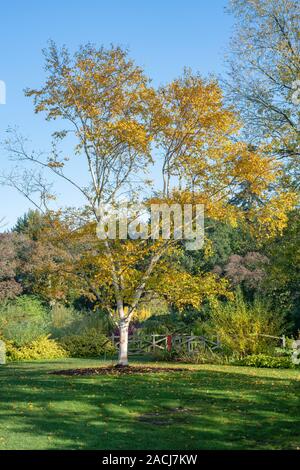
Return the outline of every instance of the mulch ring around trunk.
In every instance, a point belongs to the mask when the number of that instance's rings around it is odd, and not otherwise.
[[[49,372],[49,374],[56,375],[77,376],[100,375],[122,375],[155,373],[170,372],[178,372],[189,371],[189,369],[185,368],[157,367],[135,366],[108,366],[110,367],[86,368],[60,370]]]

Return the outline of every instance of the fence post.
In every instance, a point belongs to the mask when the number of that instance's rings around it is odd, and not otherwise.
[[[155,340],[156,335],[154,334],[152,334],[152,344],[153,352],[155,352],[156,348],[156,338]]]

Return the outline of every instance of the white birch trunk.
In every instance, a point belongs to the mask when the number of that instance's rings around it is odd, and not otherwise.
[[[126,320],[122,320],[121,319],[119,328],[120,332],[119,356],[118,361],[118,365],[123,366],[127,366],[128,364],[128,336],[129,324]]]

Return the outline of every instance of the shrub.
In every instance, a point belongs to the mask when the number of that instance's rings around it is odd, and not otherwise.
[[[10,304],[14,307],[16,311],[21,313],[28,318],[32,318],[39,319],[43,318],[47,315],[47,311],[44,306],[42,302],[35,296],[25,295],[18,297],[13,301]]]
[[[55,304],[51,309],[50,315],[51,321],[51,334],[54,338],[60,339],[66,336],[77,335],[89,329],[96,329],[99,333],[108,334],[112,329],[109,321],[104,312],[94,312],[78,311],[72,307],[67,307],[62,304]]]
[[[176,349],[172,348],[170,351],[166,349],[159,350],[154,352],[153,355],[153,356],[156,361],[165,362],[173,362],[178,360],[179,358],[179,353]]]
[[[190,331],[190,325],[189,327],[182,321],[182,317],[178,314],[173,313],[165,315],[154,315],[142,322],[142,327],[141,329],[143,334],[162,334],[162,335],[176,332],[177,331],[184,332],[185,330]]]
[[[60,343],[64,349],[68,352],[71,357],[97,357],[105,355],[113,355],[116,351],[114,346],[110,340],[104,335],[100,333],[95,329],[85,330],[82,334],[68,336],[61,339]]]
[[[209,328],[213,334],[217,335],[223,348],[227,351],[239,357],[252,354],[265,353],[275,346],[274,341],[275,340],[262,335],[269,335],[278,336],[282,334],[284,324],[283,317],[277,313],[271,312],[267,304],[260,299],[256,298],[253,303],[247,303],[240,292],[237,292],[234,301],[230,301],[225,303],[219,302],[212,307],[209,324]]]
[[[287,357],[289,357],[291,361],[294,365],[300,365],[300,348],[298,348],[297,342],[291,338],[286,338],[286,347],[282,348],[284,347],[276,348],[275,351],[276,355]]]
[[[10,361],[24,361],[31,360],[54,359],[63,358],[68,356],[67,352],[56,341],[51,339],[47,336],[43,336],[26,345],[27,346],[18,347],[12,342],[6,342],[6,349],[7,359]]]
[[[82,314],[71,307],[67,307],[63,304],[57,303],[51,307],[50,314],[50,327],[51,335],[55,338],[59,339],[65,336],[73,334],[77,331],[80,323],[82,319]]]
[[[105,336],[110,334],[113,332],[114,326],[108,314],[102,311],[84,311],[83,314],[82,319],[79,325],[78,332],[82,332],[90,329],[95,330],[99,333],[101,333]]]
[[[195,364],[223,364],[228,363],[228,358],[220,353],[215,352],[205,348],[201,349],[192,353],[183,353],[179,354],[177,360],[181,362]]]
[[[204,346],[199,348],[197,351],[189,352],[186,349],[182,350],[172,347],[173,348],[169,351],[166,349],[156,351],[153,355],[156,361],[170,362],[178,362],[194,364],[224,364],[229,362],[229,358],[224,355],[221,351],[216,352]]]
[[[264,354],[259,354],[255,355],[250,355],[243,358],[235,362],[236,365],[249,366],[261,368],[293,368],[296,366],[292,362],[290,357],[284,356],[271,356]]]
[[[2,332],[3,336],[6,340],[11,341],[18,347],[26,346],[26,345],[43,336],[47,335],[48,331],[47,324],[43,322],[36,322],[26,321],[22,322],[14,321],[9,323],[4,327]]]
[[[12,342],[19,347],[23,346],[49,333],[49,324],[48,313],[41,302],[37,298],[28,296],[23,296],[11,301],[4,303],[0,306],[0,334],[4,339]]]

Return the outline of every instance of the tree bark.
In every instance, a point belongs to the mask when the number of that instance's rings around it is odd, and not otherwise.
[[[118,363],[119,366],[127,366],[128,364],[128,336],[129,324],[130,323],[125,320],[121,320],[119,328],[120,334],[119,354]]]

